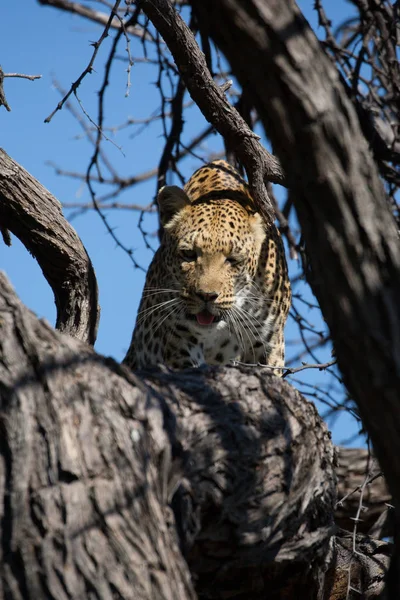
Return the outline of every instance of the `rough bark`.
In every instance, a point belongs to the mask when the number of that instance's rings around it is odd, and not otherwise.
[[[56,327],[62,331],[93,345],[96,339],[99,314],[97,282],[92,264],[82,243],[76,233],[63,216],[59,201],[22,167],[11,158],[0,147],[0,228],[9,230],[16,235],[38,262],[46,279],[53,290],[57,311]]]
[[[335,497],[335,477],[333,467],[333,450],[327,438],[327,432],[314,407],[283,381],[259,370],[227,368],[204,370],[201,376],[196,370],[174,376],[153,374],[148,384],[157,384],[169,406],[174,406],[174,411],[183,432],[182,443],[187,456],[185,472],[187,483],[181,487],[173,502],[182,534],[184,553],[196,582],[196,590],[202,598],[232,597],[239,599],[264,598],[267,591],[270,599],[286,597],[295,581],[298,597],[317,597],[323,576],[333,522],[332,503]]]
[[[358,405],[366,429],[370,435],[395,505],[400,508],[400,462],[392,459],[400,452],[400,412],[397,405],[400,392],[400,265],[399,238],[393,218],[386,204],[382,185],[353,108],[340,84],[337,71],[321,50],[318,41],[293,0],[191,0],[202,27],[209,32],[227,57],[235,74],[252,99],[285,172],[293,197],[307,247],[311,268],[310,280],[334,340],[338,361],[347,386]],[[400,559],[397,551],[391,572],[390,593],[393,598],[400,598]]]
[[[177,531],[200,597],[221,597],[234,591],[234,598],[264,598],[267,588],[271,598],[280,598],[296,583],[299,598],[317,594],[329,554],[335,495],[333,449],[326,428],[313,406],[285,382],[260,370],[225,368],[172,373],[154,372],[137,376],[78,341],[54,331],[22,306],[2,275],[0,356],[1,405],[0,482],[1,520],[0,596],[14,599],[63,598],[194,598],[189,570],[179,550],[174,517],[168,505],[171,501],[177,518]]]
[[[1,526],[0,597],[14,599],[120,598],[151,599],[194,598],[188,570],[180,553],[173,525],[173,516],[167,505],[173,459],[170,451],[174,444],[174,426],[171,420],[169,431],[163,429],[163,406],[151,389],[142,385],[132,385],[121,375],[117,364],[97,356],[89,346],[55,331],[24,308],[1,275],[1,360],[0,365],[1,397],[0,486]]]

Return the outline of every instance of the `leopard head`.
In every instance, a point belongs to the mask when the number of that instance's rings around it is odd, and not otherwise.
[[[220,197],[199,202],[191,200],[184,190],[176,186],[166,186],[159,192],[158,201],[161,221],[165,232],[161,248],[169,274],[168,278],[173,288],[179,291],[185,309],[186,317],[196,322],[199,326],[210,325],[219,321],[240,302],[244,291],[248,294],[259,265],[260,253],[266,234],[263,220],[257,212],[250,211],[234,199]]]

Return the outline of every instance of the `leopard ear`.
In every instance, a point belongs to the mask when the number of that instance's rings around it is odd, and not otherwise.
[[[181,209],[190,204],[189,198],[183,189],[177,186],[174,185],[170,186],[165,186],[160,189],[157,199],[159,210],[161,223],[164,228]]]
[[[261,246],[264,241],[266,234],[265,224],[263,219],[259,213],[255,213],[249,217],[250,226],[253,232],[254,237],[257,243]]]

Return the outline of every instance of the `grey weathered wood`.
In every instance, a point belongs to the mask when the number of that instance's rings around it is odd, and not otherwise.
[[[196,590],[202,598],[230,597],[233,592],[235,598],[264,598],[268,591],[268,598],[284,597],[290,580],[295,579],[298,598],[311,598],[317,592],[328,551],[328,543],[333,530],[333,504],[335,497],[335,476],[333,468],[333,451],[327,430],[314,406],[284,381],[262,370],[241,367],[198,371],[194,370],[174,376],[154,373],[146,382],[162,390],[163,397],[173,409],[183,433],[182,440],[183,448],[188,454],[184,469],[186,481],[173,501],[179,516],[178,523],[184,535],[185,556],[196,581]]]
[[[59,201],[22,167],[11,158],[0,147],[0,228],[9,230],[16,235],[38,262],[46,279],[53,290],[57,312],[56,328],[91,344],[95,343],[99,318],[98,293],[96,279],[92,264],[82,243],[75,231],[64,217]]]
[[[20,303],[3,275],[1,279],[0,312],[0,383],[1,399],[0,482],[1,527],[0,598],[105,598],[146,599],[194,597],[189,571],[180,553],[171,504],[175,512],[180,541],[200,597],[221,597],[234,589],[236,598],[264,598],[267,589],[279,595],[295,580],[299,598],[309,598],[310,590],[316,591],[329,555],[335,493],[332,445],[326,428],[314,407],[287,383],[259,369],[231,368],[195,370],[180,373],[154,372],[135,375],[113,361],[97,355],[89,346],[53,330]]]

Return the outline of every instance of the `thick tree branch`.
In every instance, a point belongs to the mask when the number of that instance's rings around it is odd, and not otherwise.
[[[173,424],[168,433],[163,430],[163,408],[154,393],[142,386],[136,388],[117,374],[119,366],[96,355],[90,347],[72,338],[56,332],[23,307],[2,274],[0,308],[2,326],[0,342],[1,420],[1,438],[0,447],[1,543],[0,596],[12,599],[22,598],[26,600],[84,598],[96,595],[129,599],[149,599],[194,598],[187,567],[181,557],[172,524],[173,519],[167,505],[172,468]]]
[[[1,412],[0,499],[2,504],[0,594],[9,598],[50,598],[85,597],[92,588],[127,599],[194,598],[187,567],[178,549],[174,519],[168,505],[172,501],[182,547],[195,580],[199,597],[219,598],[236,589],[236,598],[262,598],[269,589],[273,598],[297,582],[298,598],[308,599],[310,590],[316,591],[330,555],[335,487],[332,447],[328,433],[315,408],[284,381],[258,369],[235,368],[196,370],[179,373],[142,373],[141,379],[111,360],[100,357],[78,340],[59,334],[23,307],[2,275],[0,303],[1,328],[0,349]]]
[[[163,390],[164,399],[173,410],[182,429],[182,445],[187,454],[185,470],[186,479],[173,500],[186,558],[196,581],[196,590],[200,597],[209,598],[264,598],[267,590],[270,598],[290,597],[292,581],[296,580],[296,598],[309,598],[316,594],[328,555],[328,542],[332,533],[332,500],[335,496],[335,481],[332,450],[326,436],[327,432],[313,405],[307,402],[287,383],[256,368],[224,368],[190,372],[171,375],[153,375],[144,382]]]
[[[24,169],[9,157],[4,150],[0,149],[0,223],[2,228],[8,229],[17,236],[29,251],[37,260],[54,294],[57,311],[56,328],[91,344],[95,343],[99,315],[97,283],[92,264],[83,245],[76,233],[63,216],[60,203],[34,178]]]

